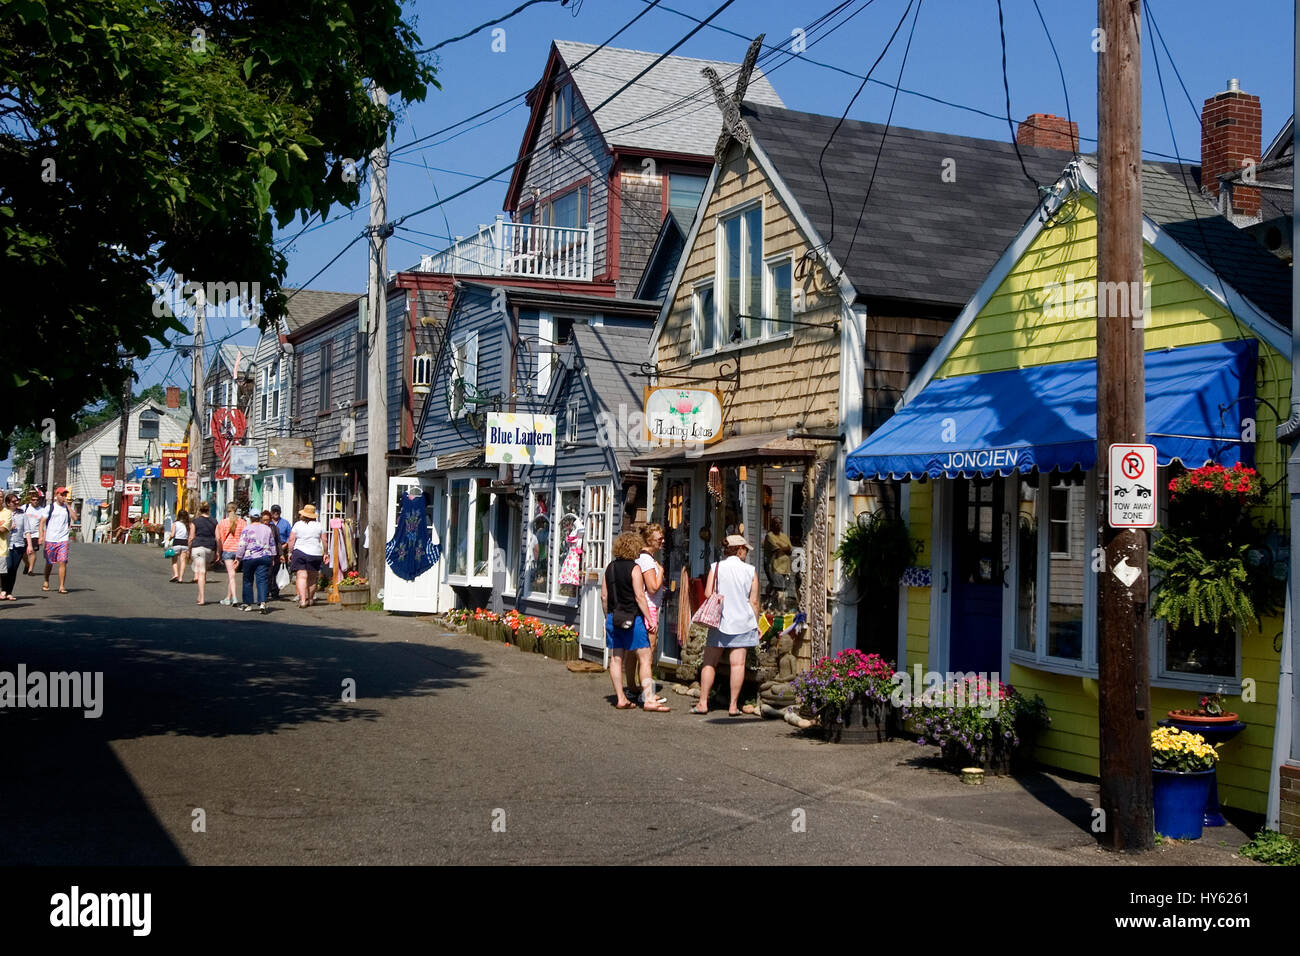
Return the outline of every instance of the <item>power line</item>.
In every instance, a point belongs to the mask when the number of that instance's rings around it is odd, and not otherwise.
[[[845,254],[844,261],[848,262],[853,250],[867,206],[892,120],[898,96],[898,88],[903,76],[919,16],[923,0],[918,0],[898,74],[895,87],[875,158],[859,214],[848,249]]]
[[[542,3],[551,3],[558,2],[562,5],[567,5],[568,0],[526,0],[522,4],[503,16],[487,21],[460,35],[442,41],[424,50],[416,51],[418,55],[435,52],[441,48],[468,38],[489,27],[503,22],[515,16],[531,6]]]
[[[1068,89],[1063,67],[1052,36],[1039,5],[1038,0],[1033,0],[1033,4],[1043,28],[1056,63],[1061,81],[1069,127],[1072,133],[1071,145],[1075,158],[1079,159],[1077,128],[1073,122]]]
[[[998,13],[998,19],[1001,47],[1001,67],[1006,107],[1006,119],[1011,135],[1011,141],[1024,174],[1035,186],[1041,195],[1044,189],[1042,185],[1029,171],[1020,150],[1015,127],[1011,115],[1011,105],[1007,64],[1007,51],[1003,12],[1002,0],[996,0]]]
[[[540,146],[526,155],[448,197],[404,215],[394,221],[394,225],[399,225],[414,216],[438,207],[473,190],[494,178],[508,172],[520,163],[542,151],[546,147]],[[624,92],[701,30],[707,21],[703,24],[696,26],[666,51],[655,58],[653,62],[613,92],[595,107],[590,110],[588,115],[593,115]],[[708,20],[712,20],[732,5],[736,0],[726,0],[710,14]],[[576,117],[565,132],[576,124]]]

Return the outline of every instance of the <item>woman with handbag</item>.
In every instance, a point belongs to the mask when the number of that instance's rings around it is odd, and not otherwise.
[[[643,573],[636,563],[645,542],[638,532],[624,531],[613,543],[613,559],[605,569],[601,586],[602,605],[606,613],[607,646],[611,652],[609,673],[615,689],[617,709],[634,710],[637,705],[629,700],[625,694],[623,673],[625,657],[630,661],[634,654],[641,676],[643,710],[651,712],[669,712],[670,708],[658,701],[651,671],[652,660],[650,635],[658,626],[647,622],[650,615]]]
[[[698,704],[691,709],[692,714],[707,714],[709,696],[723,652],[727,651],[730,673],[730,693],[729,716],[740,716],[739,699],[744,679],[747,650],[758,645],[759,584],[756,569],[746,561],[750,548],[743,536],[734,533],[724,539],[725,558],[710,569],[705,591],[706,599],[695,618],[711,625],[700,673],[700,696]]]

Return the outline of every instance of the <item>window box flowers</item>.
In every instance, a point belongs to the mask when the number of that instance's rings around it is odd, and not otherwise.
[[[1027,698],[1010,685],[1000,682],[995,685],[980,676],[949,680],[941,689],[932,690],[904,702],[900,711],[901,720],[918,734],[918,743],[939,746],[945,765],[955,771],[976,766],[993,775],[1011,774],[1040,731],[1051,723],[1042,697]]]
[[[1159,727],[1151,732],[1154,813],[1156,833],[1175,839],[1199,839],[1203,832],[1204,813],[1219,756],[1217,750],[1200,735],[1181,730],[1175,727]]]
[[[817,719],[827,740],[838,743],[876,743],[888,739],[890,727],[890,699],[895,671],[893,665],[876,654],[865,654],[855,649],[845,649],[833,657],[821,658],[807,671],[796,676],[793,682],[797,703],[803,716]]]

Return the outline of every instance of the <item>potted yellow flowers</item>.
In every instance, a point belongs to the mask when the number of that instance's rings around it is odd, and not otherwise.
[[[1202,836],[1205,805],[1214,776],[1219,754],[1202,736],[1172,727],[1157,727],[1151,734],[1154,810],[1156,832],[1164,836],[1177,839],[1198,839]]]

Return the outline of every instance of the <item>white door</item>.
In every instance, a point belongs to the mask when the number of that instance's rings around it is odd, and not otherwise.
[[[582,565],[580,642],[583,646],[605,649],[605,616],[601,601],[601,576],[609,559],[611,518],[612,514],[612,488],[609,482],[587,483],[584,492],[585,517]]]
[[[442,577],[443,564],[441,558],[434,566],[412,581],[403,580],[389,569],[385,570],[383,603],[385,611],[400,611],[426,613],[435,613],[440,609],[438,580]],[[414,478],[389,478],[389,487],[385,539],[380,545],[380,553],[396,531],[400,497],[405,497],[410,489],[421,486]],[[433,494],[425,489],[426,520],[435,544],[440,542],[434,517],[437,513]]]

